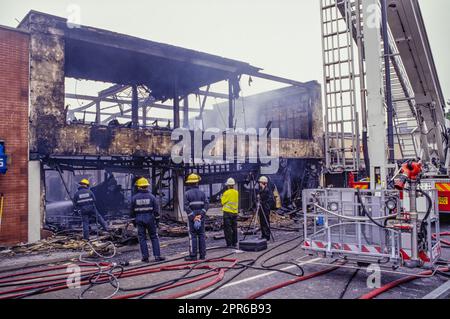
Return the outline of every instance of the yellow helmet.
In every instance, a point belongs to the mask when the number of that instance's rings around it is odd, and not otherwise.
[[[90,185],[90,183],[88,179],[83,179],[78,183],[81,185],[91,186]]]
[[[150,185],[147,179],[145,178],[141,178],[137,180],[135,184],[138,187],[144,188],[145,187],[149,187]]]
[[[200,182],[201,181],[201,177],[199,175],[195,174],[191,174],[187,177],[186,184],[195,184]]]

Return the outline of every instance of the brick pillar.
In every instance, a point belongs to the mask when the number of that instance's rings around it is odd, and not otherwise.
[[[0,193],[4,193],[4,204],[0,232],[0,245],[11,244],[21,242],[27,242],[28,238],[28,125],[29,119],[28,115],[29,95],[29,35],[21,31],[0,26],[0,139],[5,142],[6,153],[9,157],[8,164],[8,172],[4,175],[0,175]]]

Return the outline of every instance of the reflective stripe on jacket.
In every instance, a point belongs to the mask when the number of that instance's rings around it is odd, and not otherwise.
[[[152,194],[147,190],[140,190],[132,197],[131,204],[131,216],[134,217],[138,214],[143,213],[153,213],[157,218],[159,215],[158,208],[158,204],[156,199],[153,194]]]
[[[200,190],[196,185],[187,190],[184,197],[184,209],[188,216],[191,218],[196,215],[205,215],[209,207],[209,202],[204,192]]]
[[[75,208],[84,212],[91,211],[95,209],[95,197],[91,190],[86,187],[79,187],[77,192],[75,194],[73,199],[75,206]]]
[[[238,214],[238,210],[239,194],[237,190],[233,189],[228,189],[228,190],[224,192],[221,198],[221,202],[223,206],[223,211],[226,212],[234,214]]]

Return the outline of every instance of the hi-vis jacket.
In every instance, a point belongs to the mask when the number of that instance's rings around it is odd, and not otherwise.
[[[237,214],[238,214],[238,206],[239,194],[237,190],[233,189],[228,189],[228,190],[224,192],[221,198],[221,203],[223,206],[223,211],[228,213]]]

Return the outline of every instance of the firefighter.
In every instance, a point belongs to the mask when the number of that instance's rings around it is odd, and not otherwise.
[[[157,201],[155,197],[148,189],[150,185],[146,178],[141,178],[136,181],[135,185],[137,188],[137,193],[132,197],[131,204],[131,212],[130,216],[134,219],[134,224],[137,228],[138,232],[138,236],[142,257],[142,261],[148,263],[149,261],[149,254],[146,237],[148,231],[151,240],[153,253],[156,262],[164,261],[166,257],[162,257],[160,251],[160,246],[158,234],[159,220],[160,218]]]
[[[184,209],[188,216],[188,222],[190,245],[189,255],[184,259],[187,261],[193,261],[197,260],[197,254],[199,253],[200,260],[206,260],[205,227],[206,213],[208,209],[209,203],[205,193],[199,189],[200,176],[191,173],[186,180],[186,185],[190,188],[185,192],[184,201]]]
[[[239,195],[238,191],[234,189],[236,183],[233,178],[229,178],[226,183],[227,190],[223,194],[221,198],[221,203],[223,207],[223,211],[224,233],[227,247],[232,248],[236,248],[238,240],[237,226],[238,208]]]
[[[270,240],[271,236],[270,223],[270,213],[271,209],[274,205],[274,199],[273,194],[270,189],[268,184],[269,182],[267,177],[261,176],[258,181],[259,183],[259,188],[257,196],[258,206],[257,204],[258,210],[258,215],[260,223],[261,233],[262,233],[261,238],[262,239]]]
[[[82,218],[83,233],[83,237],[85,240],[89,240],[89,233],[90,217],[95,216],[96,220],[101,226],[104,230],[109,232],[109,228],[102,216],[99,213],[96,207],[96,200],[94,195],[89,188],[90,184],[89,180],[83,178],[79,183],[79,187],[77,191],[74,196],[74,206],[75,210],[79,212]]]

